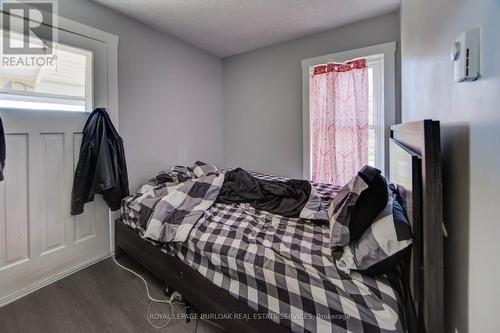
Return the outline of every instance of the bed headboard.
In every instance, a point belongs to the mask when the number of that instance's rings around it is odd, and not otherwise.
[[[403,199],[408,217],[412,225],[413,239],[413,244],[410,273],[410,285],[419,324],[419,331],[442,333],[444,330],[443,279],[443,245],[441,171],[440,130],[439,121],[425,120],[395,125],[391,127],[390,150],[390,182],[397,184]]]

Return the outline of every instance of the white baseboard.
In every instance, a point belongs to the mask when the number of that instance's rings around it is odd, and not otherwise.
[[[104,254],[90,259],[72,267],[41,281],[21,290],[15,292],[0,299],[0,308],[37,290],[42,288],[78,271],[83,269],[96,263],[111,256],[110,251]]]

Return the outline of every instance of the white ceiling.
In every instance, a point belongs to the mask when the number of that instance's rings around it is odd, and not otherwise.
[[[326,30],[360,20],[390,12],[398,8],[401,0],[93,0],[145,23],[158,30],[169,34],[210,53],[223,57],[232,55],[291,39]]]

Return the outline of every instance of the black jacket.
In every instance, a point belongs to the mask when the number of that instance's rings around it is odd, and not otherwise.
[[[121,201],[124,197],[129,195],[129,191],[126,165],[122,139],[118,134],[104,108],[97,108],[92,112],[87,121],[83,130],[83,136],[80,151],[79,160],[75,172],[73,184],[71,210],[71,215],[77,215],[83,212],[84,204],[93,200],[95,193],[103,194],[103,197],[111,210],[116,210],[120,208]]]
[[[4,178],[4,171],[6,155],[6,151],[5,138],[3,126],[1,118],[0,119],[0,180],[1,182]]]

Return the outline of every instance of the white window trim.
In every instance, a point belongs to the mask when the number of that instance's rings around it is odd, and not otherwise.
[[[384,143],[384,150],[381,152],[382,170],[386,176],[389,172],[389,155],[388,157],[389,144],[390,126],[396,123],[396,62],[395,55],[397,47],[396,42],[390,42],[371,46],[302,60],[302,76],[303,98],[303,179],[310,179],[311,173],[310,130],[310,117],[309,113],[310,103],[310,74],[313,67],[322,64],[333,62],[344,62],[358,58],[368,58],[375,55],[383,55],[384,59],[383,74],[383,92],[384,98],[381,102],[383,106],[384,124],[384,130],[382,131],[380,140]]]

